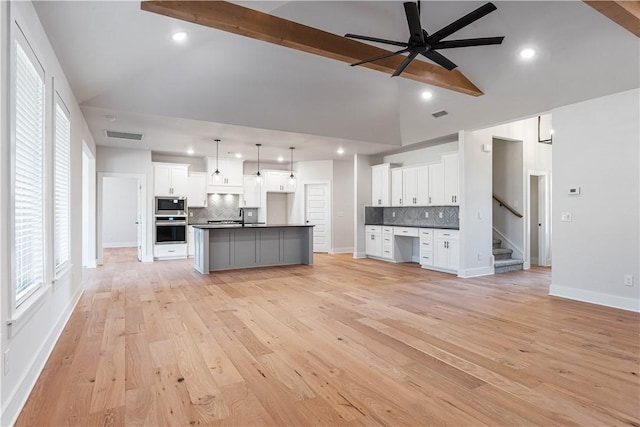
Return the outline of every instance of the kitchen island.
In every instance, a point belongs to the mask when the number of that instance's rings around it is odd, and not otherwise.
[[[239,224],[211,224],[207,225],[194,225],[194,239],[195,251],[194,266],[197,271],[203,274],[216,271],[245,268],[313,263],[313,225],[283,225],[261,224],[247,224],[243,226]]]

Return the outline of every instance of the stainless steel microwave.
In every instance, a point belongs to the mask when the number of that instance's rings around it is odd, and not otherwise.
[[[155,197],[155,216],[186,216],[187,202],[186,197]]]

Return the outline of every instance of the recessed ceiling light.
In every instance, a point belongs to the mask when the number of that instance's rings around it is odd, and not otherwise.
[[[534,57],[536,53],[534,49],[529,48],[525,48],[520,51],[520,57],[524,59],[530,59]]]
[[[194,154],[194,150],[191,148],[190,148],[187,150],[187,154],[192,155]]]
[[[282,156],[280,156],[277,158],[278,162],[282,162],[284,160]]]
[[[421,96],[423,100],[430,100],[433,96],[433,94],[429,91],[426,91],[422,92]]]
[[[172,34],[171,39],[177,42],[181,42],[185,40],[187,37],[187,33],[183,31],[179,31]]]
[[[235,153],[235,157],[237,158],[241,158],[242,156],[242,154],[240,153]]]
[[[341,147],[337,149],[337,153],[341,155],[344,154],[344,149]]]

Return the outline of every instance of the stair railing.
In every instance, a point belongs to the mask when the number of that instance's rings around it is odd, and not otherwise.
[[[516,216],[516,217],[521,218],[524,216],[504,201],[501,199],[494,193],[493,195],[493,199],[497,201],[500,206],[505,208],[510,212]]]

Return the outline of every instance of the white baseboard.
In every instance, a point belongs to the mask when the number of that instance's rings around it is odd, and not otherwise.
[[[636,312],[640,312],[640,300],[631,298],[621,297],[613,295],[562,286],[552,284],[549,291],[549,295],[574,300],[626,310]]]
[[[495,274],[494,267],[488,266],[486,267],[481,267],[462,270],[458,270],[458,277],[463,278],[468,278],[484,276],[491,275]]]
[[[331,254],[350,253],[352,253],[354,248],[352,247],[349,247],[345,248],[331,248],[328,253]]]
[[[138,246],[137,242],[133,241],[135,242],[108,242],[110,243],[104,242],[103,244],[103,248],[127,248],[134,247],[134,248]]]
[[[141,262],[147,263],[151,263],[154,262],[154,257],[152,256],[143,256]]]
[[[368,258],[365,252],[353,252],[353,258],[358,259]]]
[[[85,288],[80,287],[76,294],[73,298],[52,329],[47,339],[43,342],[33,360],[31,367],[23,376],[20,380],[18,385],[13,391],[10,397],[6,399],[6,403],[1,409],[0,425],[14,425],[46,364],[59,338],[78,303]]]
[[[97,261],[95,260],[91,260],[93,261],[90,261],[85,265],[82,267],[93,269],[93,268],[97,268]]]

